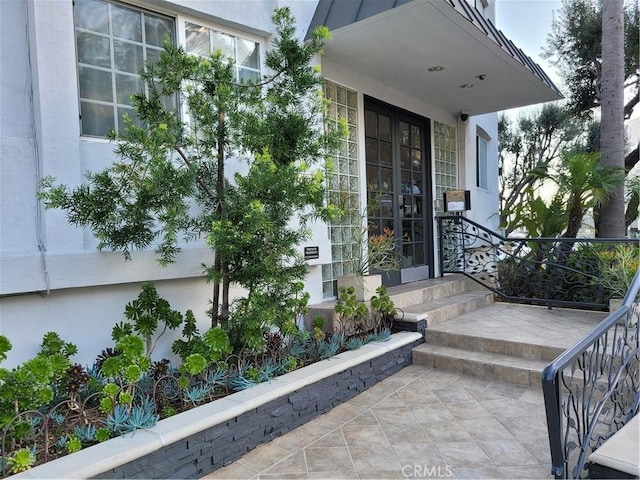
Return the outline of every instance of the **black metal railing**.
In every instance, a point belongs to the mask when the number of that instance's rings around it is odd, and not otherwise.
[[[439,256],[441,273],[462,273],[494,292],[501,300],[511,302],[596,310],[607,310],[612,292],[604,286],[599,275],[597,249],[616,244],[637,244],[638,240],[624,239],[561,238],[517,238],[505,237],[467,218],[458,215],[438,217],[439,233]]]
[[[556,478],[583,478],[588,477],[589,455],[638,413],[640,394],[640,305],[637,300],[640,289],[640,269],[633,280],[621,307],[609,315],[585,338],[557,358],[543,370],[542,379],[552,463],[552,472]]]

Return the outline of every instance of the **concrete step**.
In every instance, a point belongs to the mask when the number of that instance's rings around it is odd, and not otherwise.
[[[552,361],[566,349],[562,347],[555,347],[540,343],[521,342],[495,336],[479,336],[472,334],[462,334],[439,329],[436,327],[427,330],[426,341],[427,344],[471,351],[492,353],[496,354],[522,358],[532,360],[540,360],[548,362]]]
[[[548,363],[547,361],[535,360],[496,353],[468,350],[432,344],[423,344],[413,349],[413,363],[419,365],[477,377],[488,380],[496,380],[534,388],[541,388],[541,373]]]
[[[386,290],[397,308],[405,309],[407,307],[424,303],[441,298],[453,296],[467,291],[474,290],[477,284],[463,275],[454,274],[441,277],[390,287]]]
[[[397,318],[402,325],[401,329],[407,329],[413,331],[423,331],[427,325],[432,325],[455,317],[490,304],[494,303],[494,294],[462,275],[453,274],[442,277],[409,283],[388,288],[388,293],[395,306],[399,311]],[[325,330],[332,330],[336,322],[336,318],[334,313],[335,301],[329,301],[317,304],[310,305],[305,316],[305,326],[310,329],[313,319],[318,316],[325,320]]]
[[[435,298],[425,301],[400,308],[398,318],[408,322],[417,322],[421,320],[426,320],[427,328],[446,320],[451,319],[472,311],[494,303],[494,293],[487,291],[464,291],[448,296]]]

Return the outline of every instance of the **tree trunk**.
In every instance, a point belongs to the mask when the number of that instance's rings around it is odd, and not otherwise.
[[[602,82],[600,103],[601,107],[600,146],[602,164],[607,166],[624,168],[624,100],[623,96],[624,80],[624,25],[623,0],[607,0],[602,2]],[[626,236],[625,220],[624,185],[621,185],[612,195],[609,200],[599,211],[599,221],[598,236],[604,238],[620,238]]]
[[[225,213],[224,203],[225,201],[225,181],[224,176],[225,154],[224,148],[226,139],[225,128],[225,113],[220,111],[218,115],[217,144],[217,175],[216,182],[217,200],[216,211],[218,220],[222,220]],[[218,275],[214,278],[212,308],[212,320],[211,324],[212,328],[216,327],[219,322],[226,322],[228,315],[228,288],[222,290],[222,302],[220,296],[220,286],[225,268],[220,253],[216,249],[215,253],[214,272]],[[225,295],[226,297],[226,307],[225,304]],[[214,249],[216,247],[214,242]]]

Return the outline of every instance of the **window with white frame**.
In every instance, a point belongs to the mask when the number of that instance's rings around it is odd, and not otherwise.
[[[477,187],[486,190],[488,189],[488,167],[487,162],[488,140],[483,134],[479,133],[476,136],[476,183]]]
[[[165,36],[175,40],[175,22],[172,18],[130,6],[104,0],[75,0],[74,5],[75,28],[77,55],[81,134],[86,136],[105,137],[109,130],[122,128],[124,114],[136,118],[130,99],[132,95],[144,91],[145,85],[139,75],[145,61],[154,61],[160,54]]]
[[[105,137],[110,130],[122,128],[125,113],[137,121],[130,99],[133,94],[144,92],[146,87],[139,74],[145,62],[157,60],[162,50],[164,38],[168,36],[171,41],[176,42],[176,25],[185,30],[183,39],[187,52],[194,55],[207,56],[218,49],[235,62],[237,82],[259,81],[261,76],[260,46],[258,42],[222,31],[210,26],[198,24],[188,19],[181,19],[178,23],[175,18],[112,0],[75,0],[74,8],[81,128],[82,136]],[[166,108],[177,108],[177,99],[164,99]]]
[[[215,50],[221,50],[224,56],[230,58],[235,62],[236,74],[236,80],[241,83],[248,82],[257,83],[260,79],[260,48],[257,42],[236,36],[190,22],[185,22],[186,46],[186,51],[191,54],[209,57]]]

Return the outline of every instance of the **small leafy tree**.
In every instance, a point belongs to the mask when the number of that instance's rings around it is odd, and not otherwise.
[[[145,342],[146,355],[150,357],[159,339],[168,329],[173,330],[177,329],[183,322],[183,316],[179,311],[173,310],[167,300],[159,296],[155,285],[151,282],[143,282],[142,291],[136,299],[128,303],[125,308],[125,315],[129,322],[121,322],[115,325],[112,331],[112,339],[117,342],[128,335],[137,334],[141,336]],[[153,340],[160,323],[163,324],[162,329]],[[188,310],[187,315],[193,316],[192,312]]]
[[[327,132],[321,119],[324,106],[320,95],[321,75],[312,65],[313,57],[321,52],[329,31],[323,27],[316,29],[308,42],[302,43],[295,37],[295,22],[289,8],[279,8],[272,17],[276,32],[273,48],[264,55],[267,73],[258,84],[236,82],[233,63],[218,50],[206,58],[188,55],[183,49],[165,41],[165,50],[154,64],[147,64],[141,74],[149,93],[133,95],[132,101],[139,121],[126,120],[127,130],[110,134],[116,145],[117,162],[99,173],[89,173],[85,184],[72,189],[45,178],[40,194],[48,208],[64,208],[71,223],[91,229],[99,240],[99,249],[120,250],[129,259],[131,250],[155,247],[158,259],[163,264],[175,261],[181,239],[205,238],[213,252],[213,263],[205,267],[208,279],[213,283],[212,326],[229,321],[229,285],[235,282],[250,292],[238,309],[250,323],[248,330],[261,331],[265,322],[255,319],[265,301],[271,302],[271,311],[287,312],[280,307],[298,292],[290,285],[303,278],[307,271],[296,252],[296,245],[308,235],[305,222],[316,217],[329,218],[332,209],[324,207],[324,177],[318,166],[338,147],[344,126]],[[230,158],[246,164],[246,174],[224,175]],[[184,99],[187,123],[169,100],[178,97]]]
[[[70,357],[77,352],[77,348],[73,343],[64,342],[56,332],[49,332],[44,335],[40,352],[34,357],[11,369],[0,368],[0,426],[4,426],[17,414],[32,409],[36,409],[50,402],[54,396],[53,384],[61,380],[71,364]],[[0,360],[5,359],[8,351],[12,348],[10,343],[4,336],[0,336]]]

